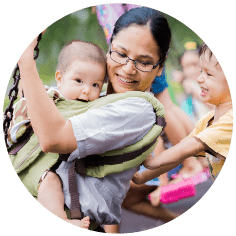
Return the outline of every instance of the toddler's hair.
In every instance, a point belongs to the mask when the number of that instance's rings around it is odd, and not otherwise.
[[[207,52],[209,53],[209,59],[211,59],[214,53],[212,51],[209,47],[204,41],[203,44],[200,46],[199,51],[199,56],[201,56]],[[217,58],[217,62],[216,65],[220,65],[220,64]]]
[[[203,55],[203,53],[204,55],[207,50],[209,53],[209,59],[212,57],[213,53],[207,45],[207,44],[203,42],[204,43],[200,46],[199,51],[199,56]]]
[[[90,42],[87,42],[79,40],[73,40],[65,45],[62,49],[59,55],[58,60],[57,70],[60,70],[63,75],[72,62],[76,60],[88,62],[93,62],[98,63],[104,66],[105,69],[106,65],[106,56],[103,50],[98,46]]]

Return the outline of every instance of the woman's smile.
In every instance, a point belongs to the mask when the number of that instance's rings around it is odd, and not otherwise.
[[[118,75],[117,73],[117,75],[119,82],[123,83],[121,84],[127,84],[136,83],[138,82],[124,76]]]

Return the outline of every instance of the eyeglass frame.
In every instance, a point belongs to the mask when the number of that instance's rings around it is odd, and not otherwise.
[[[118,62],[113,59],[112,59],[111,54],[113,52],[115,52],[120,55],[120,53],[114,50],[111,50],[111,43],[109,46],[109,51],[110,57],[113,61],[119,64],[123,65],[127,65],[127,64],[129,61],[133,61],[136,69],[142,72],[150,72],[154,69],[156,69],[158,65],[159,65],[162,60],[159,60],[155,65],[149,64],[153,66],[153,68],[149,71],[145,71],[141,70],[138,68],[136,66],[137,61],[141,61],[139,60],[134,60],[130,58],[127,56],[125,57],[127,57],[126,62],[126,64],[121,63]]]

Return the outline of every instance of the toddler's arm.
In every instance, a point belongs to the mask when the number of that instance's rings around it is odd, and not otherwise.
[[[193,138],[186,138],[183,140],[178,144],[167,150],[163,151],[160,155],[152,157],[148,157],[143,163],[143,165],[150,170],[157,169],[159,170],[156,172],[157,176],[169,171],[174,168],[180,164],[187,158],[191,156],[195,156],[200,152],[206,150],[205,146],[199,141],[196,139],[192,137]]]

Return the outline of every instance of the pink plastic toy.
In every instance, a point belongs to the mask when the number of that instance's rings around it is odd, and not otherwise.
[[[181,199],[182,199],[194,196],[196,195],[196,192],[195,185],[192,179],[186,179],[182,181],[177,183],[164,186],[161,187],[161,190],[160,201],[165,204],[176,202]]]

